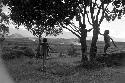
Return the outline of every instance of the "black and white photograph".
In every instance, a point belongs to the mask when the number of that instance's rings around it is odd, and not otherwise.
[[[125,0],[0,0],[0,83],[125,83]]]

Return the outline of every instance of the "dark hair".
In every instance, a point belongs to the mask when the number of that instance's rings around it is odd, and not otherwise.
[[[47,42],[47,38],[43,38],[43,42]]]
[[[105,34],[109,34],[109,30],[105,30],[104,33]]]

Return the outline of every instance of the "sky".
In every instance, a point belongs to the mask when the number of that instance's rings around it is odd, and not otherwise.
[[[105,30],[109,30],[110,31],[110,35],[113,37],[120,38],[125,38],[125,18],[123,18],[119,20],[116,19],[116,20],[109,23],[110,22],[105,21],[101,24],[100,29],[101,29],[101,33],[105,32],[103,31]]]
[[[110,36],[117,38],[124,38],[125,40],[125,17],[123,17],[123,18],[118,20],[117,18],[116,20],[111,22],[107,22],[105,19],[100,26],[100,30],[102,34],[104,31],[105,30],[109,30],[110,32]],[[3,10],[7,13],[8,13],[7,7],[6,9],[4,6]],[[88,24],[87,25],[88,30],[90,28],[92,28],[92,26]],[[89,34],[88,32],[88,36],[92,36],[92,30]],[[20,28],[24,30],[24,27],[22,27]],[[12,26],[11,26],[10,29],[14,27]],[[65,30],[63,31],[69,31],[67,30],[63,29]],[[78,24],[76,23],[75,23],[76,25]]]
[[[104,19],[105,20],[101,23],[100,28],[100,32],[103,34],[105,30],[109,30],[110,32],[110,36],[118,38],[125,38],[125,17],[121,18],[123,19],[117,19],[114,21],[109,22]],[[88,30],[89,29],[93,27],[91,25],[87,23],[86,25]],[[88,33],[88,36],[92,36],[93,32],[92,34],[92,31]],[[75,23],[76,25],[78,24],[76,23]],[[66,30],[65,29],[65,31],[66,31]]]

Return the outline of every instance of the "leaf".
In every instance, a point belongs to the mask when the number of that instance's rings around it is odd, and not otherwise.
[[[121,0],[115,0],[113,3],[113,5],[117,8],[119,8],[121,4]]]
[[[111,3],[113,1],[111,0],[100,0],[102,3],[107,4]]]

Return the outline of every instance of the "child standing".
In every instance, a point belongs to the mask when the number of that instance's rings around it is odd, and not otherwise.
[[[43,42],[40,44],[41,46],[40,45],[41,49],[41,53],[43,61],[43,72],[45,69],[45,64],[46,62],[45,61],[48,54],[49,48],[49,44],[47,42],[47,38],[43,38]]]
[[[111,39],[109,35],[109,30],[105,30],[104,35],[105,46],[104,47],[104,52],[105,54],[107,50],[110,46],[110,39]]]
[[[105,30],[104,33],[105,34],[100,34],[104,36],[104,41],[105,43],[104,50],[105,55],[107,50],[110,46],[110,39],[111,39],[114,46],[117,47],[114,42],[113,40],[109,35],[109,30]]]

